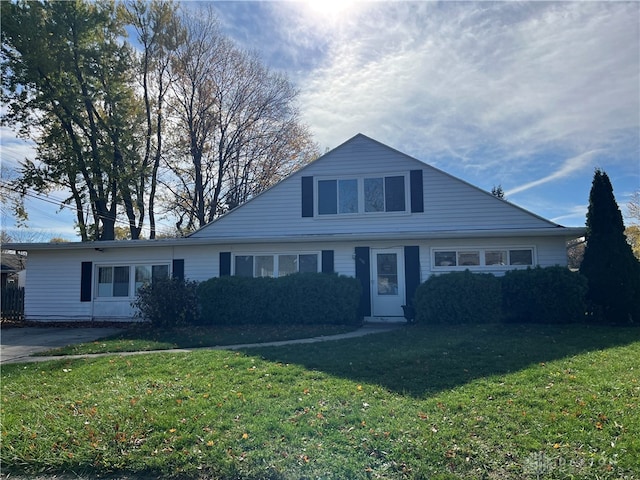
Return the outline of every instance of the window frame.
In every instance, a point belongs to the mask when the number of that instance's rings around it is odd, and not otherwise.
[[[385,173],[361,175],[361,176],[348,175],[336,177],[314,177],[314,218],[324,219],[347,218],[354,216],[399,215],[406,215],[411,213],[410,182],[410,172],[385,172]],[[383,209],[368,211],[365,202],[365,185],[367,180],[382,179],[382,199]],[[357,203],[355,211],[347,211],[341,212],[341,182],[347,183],[355,181]],[[403,193],[402,198],[403,210],[387,210],[392,206],[388,203],[393,200],[387,193],[388,184],[392,185],[392,178],[402,178]],[[321,201],[322,195],[329,191],[337,197],[329,202]],[[323,182],[335,182],[332,188]],[[394,196],[399,201],[400,196]]]
[[[533,267],[537,264],[537,254],[535,246],[495,246],[491,245],[482,247],[465,246],[445,247],[431,247],[431,269],[435,271],[478,270],[508,270]],[[511,252],[517,252],[520,251],[530,251],[531,259],[531,264],[512,263],[511,256]],[[506,264],[487,264],[487,253],[494,254],[501,254],[506,260]],[[460,263],[461,254],[468,256],[474,254],[478,255],[479,263],[475,265],[464,265]],[[436,261],[437,254],[442,254],[441,262],[445,261],[450,262],[446,258],[454,259],[455,263],[447,265],[438,265]]]
[[[297,268],[297,272],[287,273],[286,275],[300,272],[300,256],[316,256],[316,274],[321,272],[321,251],[303,251],[301,252],[265,252],[237,253],[232,255],[232,276],[237,276],[237,266],[236,259],[239,257],[252,257],[252,277],[244,276],[250,278],[261,278],[256,275],[256,257],[271,257],[273,262],[273,269],[272,274],[268,277],[275,278],[280,277],[280,257],[296,256],[295,264]]]
[[[148,262],[124,263],[121,262],[107,263],[100,263],[95,265],[93,274],[94,292],[93,299],[101,301],[122,301],[126,299],[129,301],[136,296],[138,288],[142,285],[136,287],[136,275],[138,267],[150,267],[151,271],[151,281],[153,282],[155,277],[153,273],[154,267],[166,267],[167,271],[167,278],[171,278],[172,270],[172,265],[171,261],[164,262],[156,261]],[[115,281],[115,268],[126,269],[128,273],[127,290],[127,295],[114,295]],[[111,295],[102,295],[100,289],[100,285],[108,285],[104,282],[100,283],[100,275],[101,269],[111,269]]]

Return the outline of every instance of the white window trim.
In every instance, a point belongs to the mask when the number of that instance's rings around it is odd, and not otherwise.
[[[355,216],[365,216],[369,217],[384,216],[405,216],[411,214],[410,175],[406,170],[402,172],[388,172],[375,174],[334,176],[322,176],[314,177],[314,196],[313,200],[314,204],[314,219],[324,219],[351,218]],[[397,177],[404,177],[404,185],[405,207],[404,211],[396,211],[388,212],[384,211],[378,212],[365,212],[364,208],[364,180],[376,178]],[[355,180],[357,180],[358,200],[358,212],[353,213],[319,214],[319,182],[326,181]]]
[[[430,247],[430,256],[431,270],[436,271],[462,271],[466,270],[475,271],[505,271],[517,269],[523,269],[535,267],[538,264],[536,247],[531,245],[522,245],[494,246],[490,245],[481,247],[475,246]],[[510,264],[502,265],[485,265],[486,258],[485,255],[487,251],[506,251],[508,256],[510,250],[530,250],[532,253],[532,265],[514,265]],[[455,252],[457,259],[459,252],[471,252],[478,251],[480,256],[480,265],[468,265],[440,266],[436,265],[435,258],[436,252]]]
[[[135,267],[142,266],[168,266],[169,279],[172,277],[172,261],[159,261],[147,261],[131,263],[129,262],[114,262],[94,264],[93,279],[93,290],[94,292],[93,299],[97,301],[114,302],[130,301],[136,296],[135,287]],[[99,269],[106,267],[129,267],[129,277],[128,296],[101,296],[98,294],[99,290]]]
[[[236,277],[236,257],[245,257],[250,256],[254,257],[253,268],[253,277],[246,277],[249,278],[261,278],[259,277],[255,277],[255,256],[270,256],[274,257],[274,265],[273,278],[279,278],[279,256],[294,255],[298,256],[298,267],[299,265],[299,255],[316,255],[317,259],[317,273],[320,273],[322,268],[322,255],[320,251],[312,251],[290,252],[286,251],[284,252],[241,252],[233,253],[232,256],[231,275]]]

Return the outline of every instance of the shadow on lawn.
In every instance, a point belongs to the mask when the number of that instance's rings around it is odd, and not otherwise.
[[[466,325],[462,326],[410,326],[396,331],[349,340],[245,350],[247,354],[257,354],[270,361],[296,364],[359,382],[377,384],[398,393],[421,397],[466,384],[474,379],[515,372],[533,364],[538,364],[587,352],[631,343],[640,340],[640,328],[606,327],[579,325],[550,326],[546,325]]]

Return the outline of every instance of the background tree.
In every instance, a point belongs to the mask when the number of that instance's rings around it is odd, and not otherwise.
[[[17,176],[15,172],[4,164],[0,166],[0,216],[4,223],[4,219],[11,217],[15,218],[18,226],[22,226],[28,219],[28,214],[24,205],[24,197],[16,185]],[[1,226],[4,228],[4,224]]]
[[[149,2],[145,0],[132,0],[127,5],[125,14],[128,21],[136,31],[138,43],[142,46],[142,51],[136,55],[138,71],[136,76],[141,86],[144,109],[145,126],[143,136],[144,149],[142,155],[142,175],[138,184],[139,189],[138,198],[143,199],[147,188],[146,181],[147,166],[150,166],[149,180],[148,207],[150,239],[156,238],[156,193],[158,189],[158,178],[163,152],[166,123],[166,103],[171,81],[171,62],[178,47],[184,38],[184,31],[177,13],[178,8],[172,1],[156,0]],[[138,210],[144,211],[144,203],[139,201]]]
[[[174,181],[168,185],[173,193],[175,205],[173,210],[179,212],[178,230],[189,231],[203,226],[218,216],[280,180],[316,154],[317,149],[307,129],[299,121],[299,114],[294,104],[297,92],[286,77],[273,73],[263,65],[257,56],[240,50],[220,34],[213,10],[202,8],[195,13],[186,13],[183,20],[186,31],[186,41],[179,47],[173,66],[172,99],[176,130],[179,134],[170,167],[174,173]]]
[[[589,284],[588,298],[597,316],[604,321],[622,323],[627,322],[640,321],[640,264],[633,254],[624,234],[624,223],[613,193],[613,189],[607,174],[598,168],[595,172],[589,199],[587,218],[586,247],[580,271],[587,277]]]
[[[135,134],[140,112],[130,76],[131,52],[127,44],[123,42],[124,25],[113,2],[90,3],[78,0],[67,2],[1,2],[3,99],[8,108],[3,120],[37,141],[37,155],[35,161],[26,161],[23,166],[21,184],[42,192],[58,187],[67,189],[72,193],[67,202],[76,206],[77,223],[83,240],[93,239],[106,240],[114,239],[114,228],[119,207],[125,211],[133,239],[139,237],[143,214],[139,208],[136,183],[145,173],[141,171]],[[90,204],[90,218],[84,211],[85,204]]]
[[[640,260],[640,191],[635,191],[631,196],[630,200],[627,204],[627,216],[630,220],[630,225],[626,227],[625,232],[628,241],[632,247],[633,252],[636,258]]]
[[[0,2],[2,20],[2,100],[6,108],[1,121],[37,143],[36,156],[23,162],[19,178],[9,186],[16,192],[32,189],[41,194],[57,188],[70,193],[64,202],[76,211],[76,223],[82,240],[139,239],[149,218],[150,238],[156,238],[156,214],[160,212],[174,217],[181,235],[203,225],[269,187],[318,154],[307,128],[300,123],[295,103],[297,92],[287,78],[268,70],[255,54],[244,52],[220,34],[212,7],[181,11],[171,0],[114,2],[106,0],[36,1]],[[127,42],[128,26],[136,34],[136,49]],[[125,216],[129,233],[125,235],[115,227]]]
[[[567,247],[568,267],[573,270],[579,270],[583,260],[585,248],[586,246],[584,238],[579,238],[568,241]]]
[[[497,185],[499,186],[493,186],[491,192],[492,195],[498,198],[502,199],[506,199],[504,190],[503,189],[501,185]]]

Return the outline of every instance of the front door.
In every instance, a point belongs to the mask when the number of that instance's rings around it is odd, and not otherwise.
[[[387,249],[371,249],[372,283],[371,295],[372,299],[372,316],[379,317],[403,316],[403,311],[402,306],[405,302],[405,292],[403,250],[400,248],[391,248]]]

